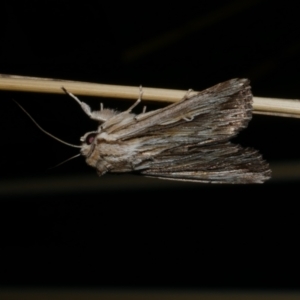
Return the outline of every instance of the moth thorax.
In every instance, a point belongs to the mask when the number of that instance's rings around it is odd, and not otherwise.
[[[114,116],[118,114],[118,112],[114,110],[110,109],[103,109],[99,111],[94,111],[93,113],[94,115],[99,117],[99,119],[103,120],[103,122],[107,121],[109,119]]]

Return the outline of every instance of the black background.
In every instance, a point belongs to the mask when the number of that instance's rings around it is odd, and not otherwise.
[[[297,207],[299,178],[291,171],[285,174],[276,171],[276,166],[286,164],[295,166],[299,157],[300,146],[298,140],[299,120],[255,115],[249,126],[234,140],[242,145],[257,148],[270,163],[274,177],[264,185],[230,186],[208,185],[167,182],[130,175],[97,177],[95,171],[86,165],[82,157],[51,170],[47,170],[77,152],[73,149],[58,143],[39,131],[11,99],[17,100],[36,120],[43,128],[67,142],[78,144],[80,135],[97,127],[68,96],[1,91],[0,111],[1,133],[0,183],[1,247],[3,262],[0,285],[51,286],[142,287],[299,289],[299,216]],[[299,12],[296,4],[265,1],[233,1],[188,1],[166,5],[147,2],[137,4],[108,2],[41,1],[5,2],[0,5],[1,42],[0,53],[0,73],[125,85],[200,90],[231,78],[244,77],[251,79],[253,95],[282,98],[299,98],[300,63]],[[126,102],[80,97],[94,108],[98,108],[99,103],[122,110],[131,104]],[[149,109],[159,106],[148,104]]]

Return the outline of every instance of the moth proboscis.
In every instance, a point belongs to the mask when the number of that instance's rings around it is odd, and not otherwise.
[[[132,109],[141,101],[141,92],[139,99],[127,111],[119,112],[101,107],[100,111],[92,111],[89,106],[70,93],[66,92],[76,100],[88,116],[99,123],[98,129],[87,133],[80,139],[82,143],[80,152],[86,159],[87,164],[95,168],[100,176],[108,172],[116,173],[133,172],[156,178],[207,183],[262,183],[271,177],[271,170],[258,151],[231,143],[230,139],[235,136],[242,129],[246,127],[252,116],[252,96],[249,79],[232,79],[209,88],[191,96],[187,95],[180,101],[163,108],[137,115],[132,113]]]

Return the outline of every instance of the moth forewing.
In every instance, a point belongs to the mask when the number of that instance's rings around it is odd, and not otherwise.
[[[252,116],[252,95],[248,79],[232,79],[205,90],[195,95],[187,96],[178,102],[157,110],[136,115],[130,110],[139,103],[140,99],[126,111],[109,113],[109,117],[103,122],[103,113],[111,110],[101,110],[93,113],[85,103],[81,105],[89,116],[99,121],[100,124],[97,131],[88,133],[81,138],[82,144],[81,154],[86,157],[86,162],[97,169],[99,175],[109,172],[124,172],[137,171],[144,175],[166,179],[202,182],[221,183],[260,183],[270,178],[271,172],[268,165],[257,151],[252,149],[244,149],[240,146],[232,144],[228,141],[247,125]]]

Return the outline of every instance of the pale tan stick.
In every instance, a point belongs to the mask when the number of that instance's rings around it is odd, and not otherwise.
[[[254,103],[253,102],[254,113],[267,115],[271,115],[285,117],[289,117],[300,118],[300,101],[297,99],[292,100],[290,99],[267,98],[258,97],[253,97]]]
[[[0,90],[4,90],[49,93],[64,93],[61,88],[63,86],[70,92],[76,95],[94,96],[103,97],[121,98],[132,99],[137,99],[139,92],[139,87],[123,86],[81,82],[62,80],[42,78],[27,77],[23,76],[5,75],[0,75]],[[254,113],[268,115],[300,118],[300,101],[297,100],[253,97],[254,103],[253,102]],[[158,102],[176,102],[183,98],[187,91],[165,89],[149,88],[143,87],[143,100],[150,100]]]
[[[56,93],[64,93],[61,88],[64,87],[69,92],[75,95],[106,97],[132,99],[137,99],[140,92],[140,87],[101,84],[53,79],[28,77],[23,76],[1,75],[0,73],[0,90],[24,91],[27,92]],[[186,91],[151,88],[143,87],[143,100],[149,100],[165,102],[172,102],[179,101],[186,93]]]

